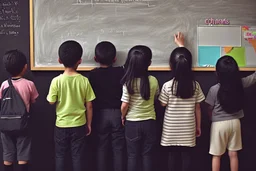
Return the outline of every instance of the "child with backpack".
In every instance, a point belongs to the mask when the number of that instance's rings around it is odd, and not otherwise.
[[[83,49],[79,43],[75,41],[70,40],[61,44],[59,48],[59,62],[64,65],[65,69],[64,73],[56,77],[52,80],[47,98],[48,102],[52,105],[56,103],[56,111],[57,119],[56,117],[55,138],[55,147],[56,171],[65,171],[65,159],[66,155],[70,150],[72,161],[73,171],[84,171],[84,154],[85,140],[86,136],[91,135],[92,111],[92,101],[96,98],[88,79],[80,74],[76,71],[78,67],[82,60]]]
[[[28,132],[28,124],[30,107],[31,103],[35,102],[38,96],[37,90],[33,82],[26,79],[22,78],[25,73],[27,69],[27,61],[25,55],[21,52],[17,50],[12,50],[5,53],[3,57],[3,63],[6,70],[11,76],[11,78],[3,82],[0,88],[1,109],[0,114],[0,123],[1,137],[3,148],[4,171],[14,171],[13,164],[18,159],[18,171],[28,171],[28,163],[30,159],[31,155],[31,138]]]
[[[169,150],[169,157],[168,166],[170,171],[176,170],[176,166],[178,157],[181,156],[182,158],[182,171],[187,171],[191,170],[191,150],[196,144],[196,135],[198,138],[201,134],[201,111],[200,104],[205,98],[200,86],[198,82],[194,78],[192,68],[192,56],[189,50],[184,47],[184,38],[182,34],[178,33],[175,37],[175,41],[180,47],[174,49],[170,56],[169,64],[172,70],[173,77],[174,78],[164,84],[160,93],[159,100],[162,106],[166,107],[165,111],[161,141],[161,146],[168,147],[165,149]]]
[[[238,171],[238,156],[237,151],[242,150],[242,143],[241,128],[240,119],[244,117],[243,106],[244,108],[244,88],[248,87],[256,83],[256,72],[249,76],[241,79],[239,68],[236,62],[233,57],[229,56],[223,56],[217,61],[216,68],[218,83],[210,88],[205,102],[209,105],[208,109],[211,119],[212,123],[211,127],[210,144],[210,149],[209,153],[213,156],[212,159],[212,171],[220,171],[221,156],[228,150],[229,157],[230,161],[230,171]]]
[[[159,88],[157,79],[148,73],[148,68],[151,64],[152,54],[151,49],[145,46],[141,45],[137,45],[129,51],[127,60],[129,60],[127,64],[126,72],[122,80],[123,87],[122,104],[121,108],[122,116],[122,122],[125,127],[125,134],[127,147],[128,159],[128,171],[137,171],[141,170],[146,171],[152,171],[153,169],[154,155],[153,150],[156,143],[156,115],[154,106],[154,102],[159,92]]]

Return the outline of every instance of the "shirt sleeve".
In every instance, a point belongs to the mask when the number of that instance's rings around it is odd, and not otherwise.
[[[30,100],[33,104],[35,102],[39,95],[35,85],[32,81],[31,88],[30,96]]]
[[[160,93],[159,98],[158,98],[160,102],[164,104],[168,104],[168,101],[169,99],[167,86],[168,85],[164,84]]]
[[[252,85],[256,83],[256,72],[254,72],[254,73],[244,78],[242,78],[242,83],[244,88],[250,87]]]
[[[121,101],[124,102],[129,103],[130,97],[130,95],[129,95],[127,87],[124,85],[123,86],[123,91]]]
[[[196,96],[196,103],[199,103],[203,101],[204,99],[205,101],[205,97],[199,83],[196,83],[197,87]]]
[[[215,92],[214,94],[213,87],[211,87],[207,95],[205,102],[211,106],[215,106],[214,105],[216,101],[216,97],[217,95]]]
[[[86,88],[85,101],[86,102],[90,102],[94,100],[96,98],[94,92],[90,83],[88,79],[87,81],[87,82],[86,86],[87,84]]]
[[[53,79],[50,86],[48,95],[47,96],[47,101],[51,103],[53,103],[57,101],[58,95],[57,83],[56,79]]]
[[[2,99],[2,95],[3,87],[3,83],[0,88],[0,99]]]

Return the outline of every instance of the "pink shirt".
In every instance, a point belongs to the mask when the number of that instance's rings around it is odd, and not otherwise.
[[[19,78],[21,79],[13,80],[12,81],[12,82],[15,88],[20,95],[24,102],[26,106],[28,113],[30,109],[30,104],[35,102],[36,99],[39,95],[35,86],[33,82],[23,78]],[[2,91],[7,88],[9,87],[8,81],[7,80],[3,82],[0,88],[0,100],[2,97]]]

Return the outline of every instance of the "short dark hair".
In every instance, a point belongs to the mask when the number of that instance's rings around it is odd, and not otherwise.
[[[108,65],[108,66],[113,64],[113,60],[115,59],[116,55],[116,49],[114,45],[110,42],[106,41],[101,41],[103,42],[98,43],[95,48],[95,56],[98,63],[99,61],[99,63],[104,65]]]
[[[27,63],[26,57],[21,51],[17,50],[10,50],[5,53],[3,57],[3,62],[4,66],[7,71],[7,72],[11,74],[12,77],[17,76],[21,73],[24,68],[24,67]]]
[[[82,55],[83,53],[83,49],[81,45],[77,42],[72,40],[67,40],[69,41],[66,41],[60,45],[58,53],[61,61],[65,67],[70,67],[70,68],[75,66],[79,60],[81,60]]]

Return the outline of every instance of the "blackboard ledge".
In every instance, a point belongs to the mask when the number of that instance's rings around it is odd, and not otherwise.
[[[38,67],[32,66],[31,69],[31,71],[63,71],[64,69],[64,67]],[[172,70],[168,67],[160,67],[152,66],[154,67],[149,67],[149,71],[160,71],[158,72],[164,71],[168,71]],[[193,71],[215,71],[215,67],[195,67],[194,66]],[[79,66],[78,71],[89,71],[93,69],[94,68],[96,67],[80,67]],[[252,67],[248,68],[248,67],[246,68],[240,68],[240,71],[256,71],[256,67]]]

